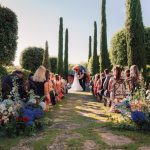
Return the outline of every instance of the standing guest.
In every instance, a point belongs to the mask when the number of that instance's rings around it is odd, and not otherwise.
[[[55,81],[54,83],[55,77],[53,73],[51,73],[50,76],[51,87],[50,90],[50,96],[52,105],[56,105],[56,99],[55,92],[56,94],[55,89],[56,89],[55,86]]]
[[[33,76],[34,74],[32,72],[30,75],[29,73],[28,79],[25,85],[25,88],[27,93],[31,90],[33,90],[35,94],[36,95],[37,95],[37,91],[36,86],[33,80]]]
[[[94,81],[95,77],[93,77],[95,76],[91,77],[90,83],[90,87],[89,87],[94,97]]]
[[[128,80],[130,79],[130,71],[131,70],[127,69],[125,71],[125,79]]]
[[[44,100],[45,98],[46,107],[46,111],[50,110],[49,109],[50,103],[51,105],[50,92],[52,85],[50,81],[50,74],[49,70],[46,70],[45,77],[46,75],[46,80],[44,84],[44,98],[45,96]]]
[[[66,81],[64,77],[62,77],[61,80],[64,93],[67,94],[68,92],[67,83],[67,79]]]
[[[57,100],[59,103],[64,96],[62,92],[62,84],[60,80],[59,75],[55,75],[55,84],[57,97]]]
[[[2,97],[3,99],[7,99],[10,94],[11,90],[12,92],[13,84],[13,80],[15,79],[17,86],[18,84],[18,89],[19,97],[22,99],[24,95],[25,91],[24,88],[23,73],[21,70],[17,70],[12,73],[12,74],[4,76],[2,80]]]
[[[94,83],[94,95],[97,96],[97,91],[98,87],[97,84],[98,86],[97,82],[100,78],[100,74],[96,74],[95,76]]]
[[[104,93],[104,87],[103,87],[105,79],[106,78],[104,73],[102,73],[101,76],[100,83],[99,81],[100,87],[99,85],[98,93],[99,101],[101,102],[102,101],[102,97]]]
[[[103,86],[104,91],[108,90],[108,85],[109,81],[112,76],[109,72],[109,70],[107,69],[104,70],[105,76],[105,80]]]
[[[44,95],[44,84],[46,80],[46,75],[45,77],[46,72],[46,68],[44,66],[40,66],[36,71],[33,77],[33,81],[36,87],[37,91],[37,95],[41,97],[45,96]]]
[[[85,71],[83,69],[82,71],[83,76],[82,81],[83,87],[83,91],[86,91],[86,84],[87,76]]]
[[[129,86],[130,90],[132,93],[137,89],[140,87],[140,79],[139,75],[140,77],[138,67],[136,65],[132,65],[130,68],[130,81]]]

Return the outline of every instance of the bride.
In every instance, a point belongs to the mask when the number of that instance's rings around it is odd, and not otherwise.
[[[78,92],[83,91],[83,88],[81,86],[79,82],[79,78],[78,77],[77,72],[75,72],[73,84],[72,85],[70,91]]]

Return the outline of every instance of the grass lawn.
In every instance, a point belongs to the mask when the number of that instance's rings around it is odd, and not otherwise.
[[[4,138],[0,138],[0,150],[8,150],[14,147],[14,149],[24,147],[30,149],[38,150],[49,149],[70,149],[68,150],[74,149],[78,150],[87,149],[91,147],[94,149],[101,149],[99,150],[108,149],[121,149],[136,150],[140,147],[145,146],[150,146],[150,132],[136,131],[120,130],[111,127],[113,123],[108,123],[108,118],[112,115],[116,120],[121,120],[120,114],[111,114],[108,112],[109,108],[103,106],[103,104],[96,102],[90,94],[91,93],[71,93],[73,94],[68,94],[64,100],[56,106],[51,109],[45,116],[44,120],[50,119],[51,121],[50,125],[43,130],[36,134],[30,137],[24,137]],[[102,134],[110,133],[119,137],[122,136],[128,137],[133,142],[129,144],[120,145],[110,144],[106,143],[104,139],[102,138]],[[117,121],[113,125],[117,124]]]

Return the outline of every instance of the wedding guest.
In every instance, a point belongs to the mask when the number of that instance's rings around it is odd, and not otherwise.
[[[34,75],[33,76],[33,81],[36,87],[37,93],[38,96],[43,97],[44,95],[44,84],[46,80],[46,75],[45,77],[46,72],[46,68],[44,66],[40,66],[36,71]]]
[[[50,90],[50,96],[52,105],[56,105],[56,99],[55,92],[56,94],[55,89],[56,91],[54,79],[55,78],[53,73],[51,73],[50,76],[51,87]]]
[[[25,84],[25,89],[27,93],[31,90],[33,90],[36,95],[37,95],[37,91],[36,86],[33,80],[33,75],[35,74],[31,73],[30,73],[28,77],[28,79]]]
[[[98,93],[99,101],[101,102],[102,101],[102,97],[104,93],[104,82],[106,78],[105,74],[103,72],[101,75],[101,78],[99,82],[100,86],[99,84],[99,89]]]
[[[64,77],[62,77],[61,80],[64,93],[67,94],[68,92],[67,83],[67,79],[66,81]]]
[[[140,86],[140,76],[138,68],[136,65],[132,65],[130,68],[130,79],[131,77],[130,85],[130,89],[132,92],[132,93],[136,90],[134,89],[138,89]]]
[[[23,98],[25,90],[24,91],[24,87],[23,72],[21,70],[17,70],[12,73],[12,74],[4,76],[2,80],[2,97],[3,99],[7,99],[10,94],[11,90],[12,92],[13,85],[13,81],[15,78],[16,83],[18,86],[18,91],[20,98]]]
[[[115,105],[122,101],[123,99],[126,95],[126,87],[124,79],[122,79],[121,72],[122,71],[120,67],[119,66],[115,66],[113,69],[113,76],[110,80],[108,85],[108,89],[110,94],[110,98],[112,102],[111,112],[116,112],[117,110],[115,109]]]
[[[95,76],[94,83],[94,95],[97,96],[97,90],[98,86],[97,88],[97,82],[100,78],[100,74],[96,74]]]
[[[48,70],[46,70],[45,77],[46,75],[46,80],[44,84],[44,98],[46,105],[46,111],[48,111],[51,103],[50,92],[52,86],[50,80],[50,71]]]
[[[64,96],[62,92],[62,84],[60,80],[59,75],[55,75],[55,83],[56,89],[57,99],[59,103]]]

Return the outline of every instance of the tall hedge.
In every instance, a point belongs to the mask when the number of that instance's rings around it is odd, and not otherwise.
[[[123,29],[122,30],[114,34],[113,38],[111,39],[110,54],[110,59],[113,66],[118,65],[123,66],[121,67],[126,66],[128,65],[127,62],[128,61],[127,58],[127,50],[126,35],[126,31],[127,30]]]
[[[91,63],[92,70],[91,68],[92,73],[91,71],[92,75],[93,75],[97,73],[99,73],[99,59],[97,59],[97,55],[98,57],[97,52],[97,24],[95,20],[94,25],[94,35],[93,48],[93,54],[92,58],[93,56],[93,61],[91,61],[92,65]]]
[[[58,56],[57,69],[57,73],[61,75],[63,74],[63,19],[61,16],[60,20],[59,29],[59,33],[58,48]]]
[[[88,63],[92,55],[92,38],[93,37],[89,36],[89,48],[88,61]]]
[[[126,36],[126,31],[127,30],[123,29],[118,32],[114,34],[113,38],[111,39],[110,54],[110,58],[112,65],[119,65],[123,67],[128,65],[127,49]],[[147,29],[146,27],[144,31],[145,33],[145,42],[146,58],[147,62],[145,63],[148,65],[150,65],[150,29],[148,26]]]
[[[145,28],[145,45],[146,57],[146,61],[147,63],[146,64],[150,65],[150,27],[146,27],[148,28]]]
[[[52,73],[56,73],[57,71],[57,57],[50,57],[49,59],[51,66],[51,71]]]
[[[146,65],[145,53],[144,40],[144,27],[142,17],[142,13],[140,0],[126,0],[126,25],[125,23],[126,32],[127,48],[128,54],[127,52],[128,58],[128,66],[135,64],[139,67],[138,68],[143,70],[143,74],[145,77]]]
[[[66,29],[65,34],[65,46],[64,59],[64,74],[66,79],[68,79],[68,29]]]
[[[18,31],[18,23],[16,14],[11,10],[8,8],[2,7],[0,4],[0,64],[7,65],[11,63],[15,59],[15,55],[17,47]]]
[[[43,48],[33,47],[29,47],[25,49],[24,49],[21,55],[20,59],[20,63],[22,67],[23,68],[29,70],[33,72],[35,72],[37,68],[41,65],[42,65],[43,57],[44,50]]]
[[[106,0],[102,0],[101,11],[101,27],[100,42],[100,71],[101,73],[105,70],[103,69],[110,68],[110,63],[108,51],[107,46],[107,30],[106,15]]]
[[[42,64],[46,69],[50,70],[51,69],[50,64],[49,56],[48,47],[48,41],[46,41],[45,46],[45,48],[43,56],[43,60]]]

